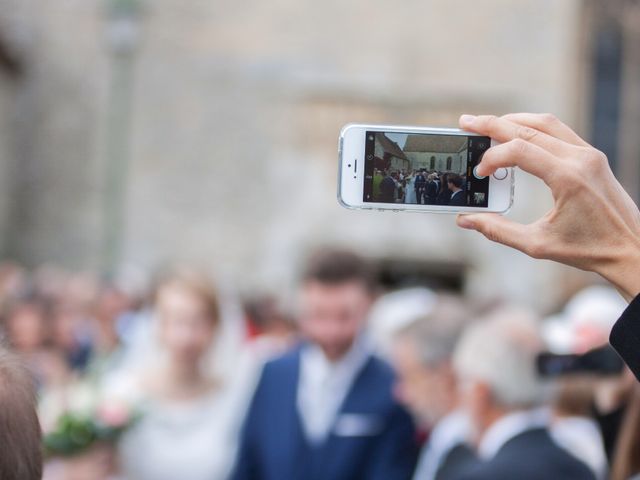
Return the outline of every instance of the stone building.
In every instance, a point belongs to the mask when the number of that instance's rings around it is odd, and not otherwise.
[[[389,170],[393,172],[409,171],[411,164],[410,160],[399,145],[385,134],[380,133],[375,135],[374,152],[374,167],[380,170]]]
[[[453,136],[442,138],[422,136],[409,136],[403,150],[411,160],[413,170],[426,169],[431,171],[465,173],[467,164],[467,139]]]
[[[335,200],[337,134],[347,121],[452,126],[461,112],[551,111],[592,139],[594,132],[621,132],[610,119],[637,119],[640,109],[609,112],[598,77],[610,55],[597,56],[608,31],[601,11],[609,2],[566,0],[483,1],[444,0],[388,2],[326,0],[322,2],[199,0],[0,0],[0,28],[18,32],[9,42],[20,46],[22,73],[18,79],[0,79],[1,218],[3,255],[34,265],[50,260],[75,268],[113,269],[131,264],[150,269],[165,261],[195,261],[209,266],[232,285],[288,291],[300,260],[311,247],[327,243],[351,246],[376,259],[387,284],[427,280],[482,295],[502,294],[550,308],[582,278],[577,273],[545,262],[537,262],[456,228],[452,217],[343,210]],[[550,197],[542,184],[518,171],[513,219],[530,221],[550,207]],[[634,140],[629,134],[612,143],[625,148],[615,154],[617,167],[634,176]],[[619,79],[621,96],[631,92],[638,72],[625,68]],[[636,41],[628,26],[615,24],[621,41]],[[619,65],[636,65],[623,57]]]

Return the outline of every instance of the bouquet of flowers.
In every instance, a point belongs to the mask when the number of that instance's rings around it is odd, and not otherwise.
[[[46,434],[43,439],[44,447],[47,454],[53,456],[71,456],[85,451],[98,442],[115,443],[121,435],[132,425],[134,418],[127,412],[110,406],[101,408],[92,415],[88,415],[76,412],[68,411],[62,414],[58,419],[54,429]]]
[[[66,406],[58,412],[45,429],[43,440],[45,452],[49,456],[69,457],[83,453],[91,449],[94,445],[103,444],[115,444],[122,434],[134,424],[139,417],[135,410],[119,399],[102,400],[95,390],[89,385],[78,384],[73,388]]]

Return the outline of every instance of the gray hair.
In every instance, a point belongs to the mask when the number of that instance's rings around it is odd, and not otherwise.
[[[424,365],[430,367],[451,359],[459,339],[465,327],[471,319],[471,313],[461,298],[450,295],[440,295],[430,313],[417,319],[396,333],[396,338],[407,339],[411,341],[420,355],[421,360]]]
[[[496,402],[506,408],[524,408],[536,406],[544,399],[545,390],[543,382],[536,370],[536,357],[541,348],[537,318],[529,311],[511,308],[503,308],[484,320],[470,327],[461,338],[454,355],[454,367],[461,381],[481,381],[488,385]]]

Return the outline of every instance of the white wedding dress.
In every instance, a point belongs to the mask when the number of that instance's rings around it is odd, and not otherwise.
[[[417,199],[415,189],[415,176],[413,176],[406,182],[405,204],[417,204]]]
[[[240,425],[244,412],[244,403],[229,391],[219,390],[193,400],[181,402],[169,402],[152,399],[142,400],[143,417],[120,439],[118,450],[122,478],[128,480],[226,480],[230,472],[236,453]]]

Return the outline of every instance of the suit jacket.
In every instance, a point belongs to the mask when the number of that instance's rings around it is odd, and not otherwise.
[[[381,200],[389,202],[393,201],[394,194],[395,192],[396,184],[394,180],[391,176],[386,176],[380,184],[380,190]]]
[[[435,203],[438,191],[438,184],[434,181],[428,181],[426,185],[426,194],[433,203]]]
[[[435,477],[436,480],[445,480],[454,479],[466,470],[478,463],[478,460],[473,450],[467,444],[458,444],[447,453],[437,471]],[[414,478],[414,480],[422,480],[418,478]]]
[[[465,193],[463,190],[461,190],[451,196],[449,201],[449,205],[454,206],[466,206],[466,202]]]
[[[522,433],[509,440],[491,460],[477,464],[465,470],[462,474],[452,477],[459,480],[595,480],[595,476],[589,468],[560,447],[555,444],[545,428],[536,428]]]
[[[231,478],[235,480],[409,480],[415,465],[417,450],[414,428],[410,416],[392,397],[394,377],[389,366],[372,355],[356,377],[339,411],[331,432],[323,445],[311,446],[304,435],[296,403],[300,364],[300,347],[265,365],[246,418],[234,471]]]
[[[427,181],[425,176],[421,175],[417,175],[414,182],[414,186],[415,190],[417,190],[425,188]]]
[[[445,189],[439,192],[437,196],[436,203],[439,205],[448,205],[451,196],[451,192],[446,188]]]

